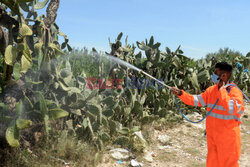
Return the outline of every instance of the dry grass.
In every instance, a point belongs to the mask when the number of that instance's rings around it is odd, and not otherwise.
[[[40,167],[60,167],[65,166],[65,163],[69,163],[71,167],[88,167],[95,166],[95,163],[98,163],[99,159],[101,159],[101,153],[97,154],[93,146],[84,142],[80,141],[73,137],[62,134],[60,137],[53,141],[50,141],[50,143],[43,144],[41,147],[36,147],[32,149],[23,149],[19,148],[11,150],[7,156],[4,166],[10,166],[35,167],[39,166]]]

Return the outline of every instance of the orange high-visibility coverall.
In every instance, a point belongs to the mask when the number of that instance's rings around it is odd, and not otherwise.
[[[207,145],[208,150],[207,159],[207,167],[239,167],[238,161],[240,157],[241,151],[241,143],[240,130],[239,126],[241,123],[240,117],[244,110],[243,96],[240,90],[235,87],[231,87],[229,94],[225,88],[220,90],[218,88],[218,84],[207,88],[205,92],[198,95],[191,95],[182,90],[182,95],[178,97],[186,104],[194,106],[207,106],[207,111],[211,110],[217,99],[219,100],[213,111],[209,115],[206,119]]]

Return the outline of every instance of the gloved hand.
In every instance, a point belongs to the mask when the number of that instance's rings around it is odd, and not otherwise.
[[[175,87],[172,87],[172,91],[174,95],[181,96],[182,94],[182,90]]]

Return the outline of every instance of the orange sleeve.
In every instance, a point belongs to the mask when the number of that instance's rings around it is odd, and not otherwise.
[[[208,92],[207,90],[204,92],[198,95],[193,95],[189,94],[183,90],[182,91],[182,95],[177,97],[181,98],[179,99],[182,101],[186,104],[188,105],[195,106],[200,106],[198,107],[204,106],[202,107],[206,106],[207,102],[207,92]]]

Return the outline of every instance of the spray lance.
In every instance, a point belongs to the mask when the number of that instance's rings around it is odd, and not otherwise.
[[[154,77],[145,72],[141,70],[138,72],[141,73],[156,81],[166,87],[170,89],[171,91],[172,89],[172,87],[167,85],[163,82],[158,80]]]
[[[188,121],[194,123],[199,123],[205,119],[212,111],[218,102],[219,100],[218,98],[216,102],[214,105],[211,109],[206,115],[205,117],[204,117],[200,120],[196,122],[189,119],[181,110],[179,104],[178,106],[176,95],[175,97],[175,102],[179,111],[184,118]],[[172,90],[172,87],[165,84],[165,83],[158,80],[154,77],[145,72],[141,70],[138,72],[141,73],[145,75],[159,83],[168,88],[171,90]]]

